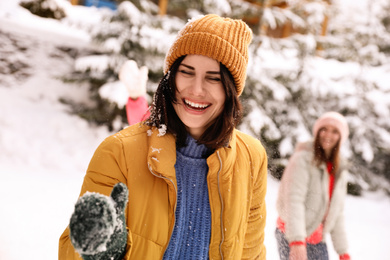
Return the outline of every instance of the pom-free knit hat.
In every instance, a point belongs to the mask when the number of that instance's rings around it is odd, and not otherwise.
[[[327,112],[324,114],[319,118],[318,118],[313,127],[313,133],[314,139],[317,135],[319,130],[323,127],[327,125],[329,125],[333,126],[338,129],[339,132],[341,137],[340,140],[340,144],[344,142],[348,137],[349,133],[349,128],[346,119],[340,114],[336,112]]]
[[[252,39],[252,32],[246,23],[241,20],[226,18],[214,14],[210,14],[196,19],[191,20],[186,24],[184,28],[179,31],[175,41],[166,55],[164,67],[164,75],[168,72],[175,60],[184,55],[194,54],[207,56],[220,62],[230,71],[234,79],[238,96],[241,95],[245,85],[247,65],[248,63],[248,47]]]

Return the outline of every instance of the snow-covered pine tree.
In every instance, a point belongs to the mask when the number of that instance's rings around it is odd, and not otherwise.
[[[389,192],[388,183],[383,181],[384,177],[390,180],[389,165],[388,161],[390,148],[389,114],[390,103],[388,79],[375,77],[380,71],[388,70],[389,58],[388,48],[389,38],[388,24],[389,4],[385,1],[379,0],[371,5],[371,11],[365,19],[355,21],[356,14],[347,18],[344,13],[339,13],[336,4],[325,9],[315,0],[310,8],[304,5],[305,11],[299,10],[298,6],[292,6],[289,12],[280,9],[264,11],[263,22],[269,26],[275,26],[282,22],[288,21],[305,34],[294,34],[288,38],[276,39],[264,35],[254,40],[259,42],[260,47],[253,49],[252,61],[249,73],[249,82],[244,93],[247,101],[248,112],[241,127],[245,130],[263,139],[268,151],[271,172],[275,177],[280,177],[286,161],[292,153],[295,144],[308,138],[315,119],[324,112],[331,110],[339,111],[347,117],[351,131],[350,140],[345,152],[351,162],[351,182],[359,185],[366,189],[374,189],[383,188]],[[329,33],[325,37],[318,34],[320,22],[325,15],[330,16]],[[355,192],[359,193],[359,186]],[[318,46],[322,47],[320,53]]]
[[[377,76],[379,71],[389,71],[390,57],[390,30],[389,26],[390,16],[390,2],[385,0],[376,0],[371,2],[367,2],[367,6],[362,10],[355,10],[360,13],[352,17],[338,14],[330,25],[331,38],[324,40],[328,45],[324,54],[327,59],[334,59],[347,62],[355,62],[357,66],[356,72],[338,79],[346,82],[346,78],[350,78],[350,84],[354,86],[354,93],[347,93],[340,102],[340,107],[352,118],[351,123],[354,130],[351,135],[351,148],[354,171],[367,183],[372,190],[385,187],[387,182],[383,182],[382,177],[390,181],[390,123],[388,119],[390,115],[390,92],[389,77],[384,77],[388,72],[379,77]],[[386,188],[389,194],[390,189]]]

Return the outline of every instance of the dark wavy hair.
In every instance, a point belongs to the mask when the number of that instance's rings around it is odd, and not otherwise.
[[[313,146],[314,152],[314,161],[317,167],[322,163],[326,163],[325,164],[330,161],[332,163],[333,167],[331,173],[337,173],[339,166],[339,161],[340,143],[340,139],[332,150],[332,151],[329,158],[327,158],[325,152],[320,143],[319,138],[320,133],[321,129],[320,128],[314,141],[314,148]]]
[[[176,94],[177,89],[175,79],[178,68],[185,56],[182,56],[173,63],[170,70],[161,80],[155,93],[151,107],[151,116],[144,122],[148,125],[159,128],[165,125],[168,133],[172,133],[176,138],[176,142],[179,147],[184,147],[188,133],[185,126],[175,112],[173,105],[177,103]],[[240,121],[242,117],[242,105],[238,97],[234,80],[229,70],[220,62],[220,69],[221,81],[225,91],[225,101],[224,108],[221,114],[211,126],[207,128],[197,142],[205,145],[211,149],[216,149],[228,145],[233,131]]]

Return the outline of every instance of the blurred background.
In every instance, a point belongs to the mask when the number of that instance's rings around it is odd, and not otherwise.
[[[346,117],[350,128],[350,137],[342,151],[350,163],[347,206],[348,230],[351,242],[351,255],[353,259],[389,259],[390,249],[385,243],[390,229],[390,2],[386,0],[191,0],[18,0],[14,1],[0,0],[0,202],[4,205],[0,218],[0,259],[55,259],[59,237],[68,222],[90,159],[98,144],[107,136],[127,126],[126,109],[127,91],[118,77],[122,66],[127,60],[134,60],[139,67],[148,67],[147,80],[137,70],[133,71],[134,84],[145,84],[149,105],[161,77],[164,58],[177,33],[189,19],[203,14],[212,13],[244,20],[252,29],[254,36],[251,46],[246,88],[241,98],[246,112],[239,129],[261,140],[266,148],[269,159],[268,217],[266,235],[267,259],[278,259],[273,235],[276,219],[274,204],[279,180],[297,142],[311,139],[311,127],[318,116],[327,111],[338,111]]]

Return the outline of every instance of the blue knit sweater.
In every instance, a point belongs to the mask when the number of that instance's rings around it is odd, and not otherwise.
[[[203,145],[198,145],[192,137],[187,137],[187,147],[178,148],[176,153],[177,157],[175,166],[178,190],[177,206],[175,214],[176,220],[172,236],[164,256],[164,260],[173,259],[208,259],[208,255],[211,230],[211,215],[209,201],[207,182],[207,178],[208,168],[206,158],[211,152]]]

